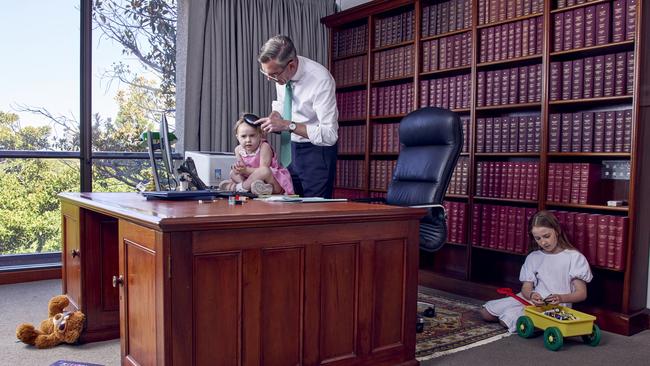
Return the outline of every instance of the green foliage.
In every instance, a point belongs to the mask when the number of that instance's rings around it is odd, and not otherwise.
[[[44,252],[60,250],[60,218],[59,203],[56,196],[59,192],[79,190],[79,165],[77,161],[68,161],[49,159],[6,159],[0,163],[0,218],[0,250],[1,254],[33,252]]]

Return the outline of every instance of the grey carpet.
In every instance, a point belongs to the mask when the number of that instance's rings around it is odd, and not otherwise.
[[[119,340],[91,343],[80,345],[62,345],[49,349],[40,350],[24,344],[16,339],[15,330],[17,325],[24,322],[37,325],[47,317],[47,304],[50,298],[61,293],[61,280],[48,280],[0,286],[0,308],[4,313],[0,318],[0,365],[24,366],[48,366],[58,360],[78,361],[99,364],[107,366],[115,366],[120,364],[120,347]]]
[[[567,339],[563,348],[555,353],[544,349],[542,337],[524,339],[514,335],[489,344],[422,362],[421,366],[438,365],[464,366],[493,365],[534,365],[553,366],[610,365],[633,366],[650,365],[650,330],[630,337],[604,332],[599,346],[591,347],[584,344],[577,338]],[[119,340],[93,343],[75,346],[61,345],[51,349],[39,350],[18,342],[15,337],[15,329],[18,323],[27,322],[38,324],[47,314],[47,301],[61,292],[60,280],[51,280],[0,286],[0,308],[4,312],[0,319],[0,365],[24,366],[47,366],[58,360],[67,360],[94,363],[110,366],[119,365],[120,357]]]

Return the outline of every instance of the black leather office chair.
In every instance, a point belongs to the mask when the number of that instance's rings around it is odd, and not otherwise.
[[[416,207],[425,207],[429,209],[427,215],[420,220],[420,246],[422,250],[433,252],[441,248],[446,239],[447,232],[444,208],[442,202],[460,153],[462,146],[463,139],[461,122],[457,114],[448,110],[432,107],[427,107],[412,112],[403,118],[399,127],[399,138],[402,146],[387,194],[386,203],[392,205]]]

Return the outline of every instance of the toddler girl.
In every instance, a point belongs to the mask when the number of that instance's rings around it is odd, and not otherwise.
[[[534,305],[554,304],[570,307],[572,303],[583,301],[587,296],[587,290],[586,283],[590,282],[593,277],[587,259],[570,244],[557,219],[553,214],[547,211],[540,211],[531,218],[529,225],[529,231],[531,239],[531,251],[525,260],[520,272],[520,280],[523,284],[519,295],[530,301]],[[499,321],[507,327],[510,332],[516,332],[516,321],[523,313],[524,306],[513,298],[509,297],[496,300],[488,301],[480,311],[483,318],[488,321]]]
[[[241,117],[235,124],[234,131],[239,144],[235,149],[236,162],[232,167],[230,174],[230,180],[225,180],[218,185],[221,190],[238,191],[250,191],[255,194],[261,195],[274,194],[294,194],[291,176],[288,170],[280,165],[270,144],[263,138],[260,126],[250,124]]]

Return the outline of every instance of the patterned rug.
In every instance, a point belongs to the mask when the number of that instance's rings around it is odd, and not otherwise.
[[[435,317],[425,319],[424,333],[417,333],[416,358],[421,361],[453,353],[495,341],[509,335],[504,327],[497,323],[488,323],[483,321],[478,312],[481,306],[460,300],[448,298],[438,294],[432,295],[419,292],[418,297],[418,313],[422,313],[428,307],[435,307]]]

